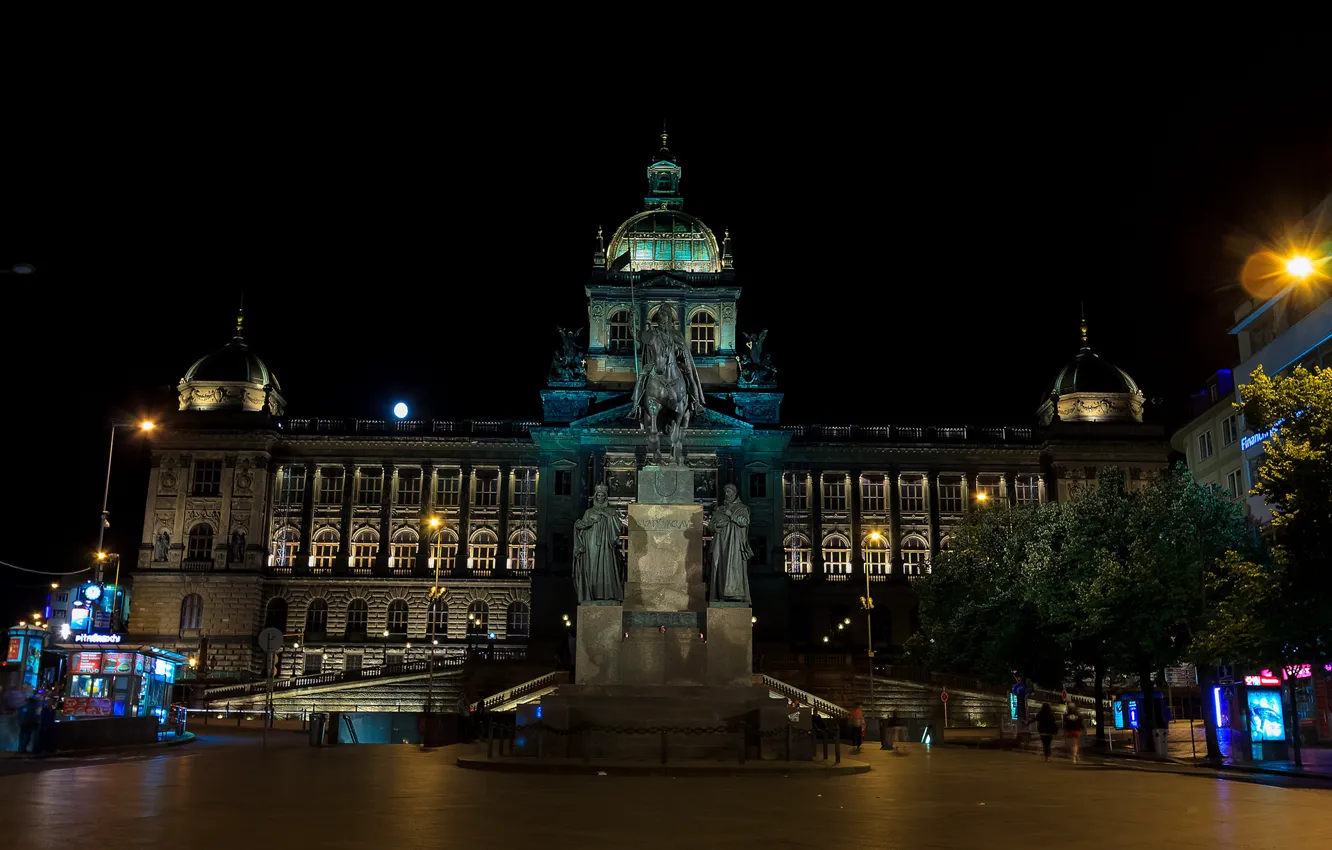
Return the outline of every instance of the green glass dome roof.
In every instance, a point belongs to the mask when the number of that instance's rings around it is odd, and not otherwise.
[[[638,213],[622,224],[613,235],[607,250],[607,258],[614,265],[616,259],[629,255],[626,268],[631,271],[675,269],[702,272],[718,272],[722,269],[717,241],[711,230],[698,218],[677,209],[658,209]]]

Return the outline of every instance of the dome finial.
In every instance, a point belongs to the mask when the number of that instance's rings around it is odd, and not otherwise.
[[[665,149],[667,148],[667,143],[668,137],[666,123],[666,119],[663,117],[661,138],[662,144],[662,148]]]
[[[240,301],[240,305],[237,312],[235,338],[241,338],[242,334],[244,317],[244,310],[243,306],[244,296],[242,289]]]
[[[1082,350],[1089,350],[1088,339],[1088,331],[1087,322],[1085,314],[1085,302],[1080,302],[1081,314],[1080,328],[1081,338],[1081,346]]]

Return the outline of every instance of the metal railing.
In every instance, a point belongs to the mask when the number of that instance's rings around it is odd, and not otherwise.
[[[351,419],[291,418],[280,421],[279,427],[286,434],[380,434],[392,436],[403,435],[444,435],[464,437],[471,436],[527,436],[533,427],[539,427],[542,423],[538,421],[524,420],[491,421],[485,420],[442,421],[438,420],[409,420]]]
[[[568,671],[553,671],[486,697],[476,702],[471,704],[471,710],[475,713],[483,703],[489,711],[514,700],[535,692],[568,682]]]
[[[807,705],[825,715],[835,718],[844,718],[849,715],[846,709],[787,683],[773,678],[765,674],[760,674],[763,685],[791,700]]]
[[[359,681],[430,672],[432,666],[437,671],[462,667],[468,659],[459,653],[435,658],[367,667],[361,669],[308,675],[274,680],[273,687],[275,694],[302,688]],[[265,679],[260,681],[213,687],[205,691],[205,699],[209,701],[222,698],[264,693],[269,685]]]
[[[1035,441],[1035,431],[1028,427],[988,427],[966,426],[956,427],[883,425],[879,426],[809,424],[811,425],[784,425],[780,428],[799,439],[832,440],[856,440],[874,442],[916,442],[1031,443]]]

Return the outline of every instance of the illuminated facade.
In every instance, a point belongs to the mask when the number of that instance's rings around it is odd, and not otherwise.
[[[254,638],[268,624],[300,638],[302,649],[284,654],[283,674],[334,671],[461,649],[471,643],[520,646],[541,642],[543,658],[565,643],[563,614],[573,612],[572,526],[601,482],[622,511],[634,497],[646,450],[643,432],[629,418],[637,335],[663,304],[679,316],[707,395],[708,409],[693,420],[686,449],[696,479],[695,499],[710,510],[730,482],[753,513],[751,579],[758,645],[777,649],[864,649],[860,603],[868,577],[875,600],[875,644],[889,652],[913,631],[911,579],[927,572],[963,514],[986,504],[1059,500],[1105,465],[1117,465],[1137,483],[1165,464],[1167,448],[1159,428],[1142,424],[1142,396],[1130,377],[1095,357],[1085,343],[1043,396],[1033,426],[788,425],[781,422],[782,393],[759,329],[741,329],[738,284],[729,241],[683,210],[680,167],[665,138],[649,168],[645,208],[598,243],[586,287],[588,345],[558,360],[541,395],[544,415],[540,422],[301,419],[285,417],[278,380],[241,338],[194,364],[180,385],[181,410],[155,443],[130,627],[137,637],[193,654],[206,636],[210,666],[223,672],[260,669]]]

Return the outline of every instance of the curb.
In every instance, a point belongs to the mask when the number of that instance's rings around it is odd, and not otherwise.
[[[15,754],[14,760],[40,762],[52,757],[69,758],[76,758],[82,756],[92,756],[110,753],[141,750],[146,751],[192,743],[198,738],[193,732],[186,732],[182,736],[149,744],[134,744],[84,749],[68,750],[58,750],[50,753],[38,754],[25,754],[30,757],[25,758],[21,755]]]
[[[840,765],[828,767],[809,767],[792,769],[788,762],[748,762],[765,767],[741,767],[735,764],[725,763],[628,764],[624,763],[604,764],[574,760],[557,762],[523,758],[511,760],[488,760],[483,757],[462,756],[457,759],[457,767],[473,770],[514,773],[554,775],[659,776],[714,776],[737,777],[748,775],[769,777],[780,776],[785,778],[845,776],[867,773],[872,769],[869,764],[844,759]]]

